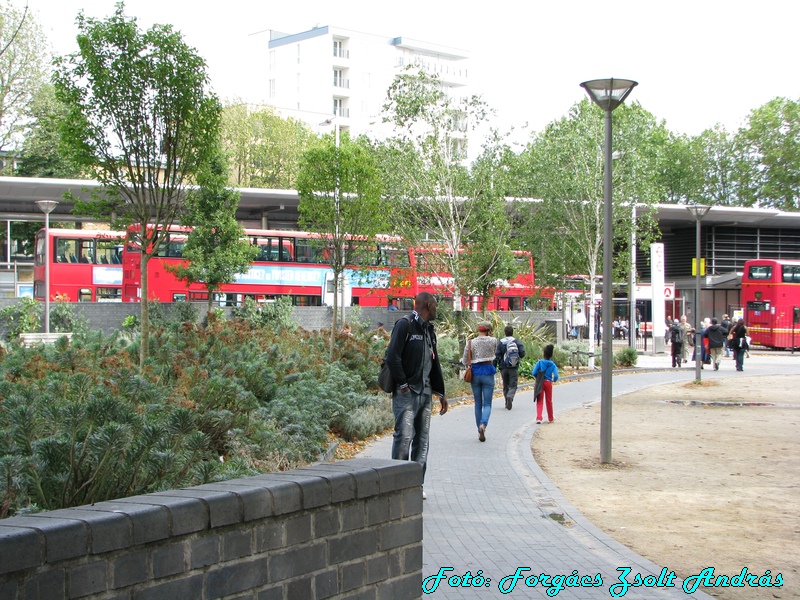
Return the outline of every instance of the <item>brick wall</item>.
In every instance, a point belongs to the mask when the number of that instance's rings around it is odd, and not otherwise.
[[[128,498],[81,507],[0,520],[0,600],[23,600],[69,598],[144,600],[158,599],[199,600],[221,598],[257,600],[347,598],[389,600],[421,597],[422,572],[422,472],[418,463],[371,459],[354,459],[283,472]]]
[[[101,330],[106,333],[121,329],[122,322],[127,315],[140,315],[140,305],[136,303],[70,303],[76,314],[86,319],[91,329]],[[304,329],[312,331],[330,327],[332,320],[332,307],[294,307],[294,316]],[[554,332],[560,333],[560,312],[533,311],[499,312],[500,317],[506,320],[516,320],[521,323],[541,324],[546,323],[551,325]],[[375,308],[359,307],[361,319],[370,323],[372,328],[376,327],[378,322],[383,322],[387,331],[391,330],[395,322],[406,313],[402,311],[388,311],[383,308]],[[18,299],[0,299],[0,309],[16,303]],[[201,320],[205,314],[206,303],[197,303],[198,315]],[[163,305],[166,312],[170,310],[171,304],[167,303]],[[226,313],[230,316],[231,308],[225,308]],[[0,335],[5,334],[4,330],[0,329]],[[349,314],[349,307],[345,314]]]

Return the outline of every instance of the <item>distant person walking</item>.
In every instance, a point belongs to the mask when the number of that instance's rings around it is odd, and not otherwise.
[[[532,374],[535,378],[541,370],[544,374],[544,378],[542,390],[539,395],[535,400],[537,409],[537,424],[541,424],[543,419],[543,406],[546,402],[547,413],[549,422],[554,422],[554,414],[552,400],[552,387],[554,382],[557,382],[559,377],[557,365],[552,360],[554,348],[553,344],[549,344],[543,348],[543,358],[536,363],[532,370]]]
[[[469,357],[471,354],[472,376],[471,384],[475,405],[475,417],[479,440],[485,442],[485,433],[491,414],[496,370],[494,363],[498,340],[491,335],[493,327],[489,321],[481,321],[478,325],[478,336],[468,341],[462,359],[462,364],[466,365],[470,361]]]
[[[505,406],[507,410],[511,410],[517,389],[518,383],[518,371],[520,360],[525,357],[525,349],[523,343],[512,335],[514,331],[512,325],[506,325],[504,331],[505,337],[500,340],[497,346],[495,357],[495,365],[499,366],[503,385],[503,394],[505,401]]]
[[[684,335],[684,329],[678,319],[675,319],[670,327],[668,331],[668,337],[671,344],[671,359],[673,368],[681,368],[683,353],[683,348],[685,340]]]
[[[730,319],[729,314],[723,314],[721,323],[720,324],[725,330],[726,335],[726,339],[724,347],[725,357],[730,357],[731,353],[727,338],[734,324]]]
[[[685,365],[688,361],[691,348],[694,346],[694,339],[692,334],[693,328],[687,319],[686,315],[682,315],[680,319],[680,324],[684,332],[684,340],[682,348],[682,361]]]
[[[743,371],[743,362],[746,354],[749,349],[749,345],[747,341],[747,330],[744,324],[743,318],[740,318],[733,327],[730,334],[730,343],[737,371]]]
[[[723,326],[719,324],[717,318],[715,317],[711,319],[711,325],[705,329],[703,334],[704,340],[708,340],[708,352],[714,365],[714,370],[719,370],[719,367],[727,335],[727,331]]]

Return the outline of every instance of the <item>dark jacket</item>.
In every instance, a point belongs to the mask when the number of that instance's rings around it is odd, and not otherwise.
[[[394,383],[396,388],[407,383],[415,393],[421,393],[423,386],[422,376],[423,360],[423,353],[425,349],[423,322],[416,312],[397,321],[394,326],[386,355],[386,361],[389,366]],[[435,331],[433,324],[429,322],[424,324],[432,344],[434,354],[430,377],[432,393],[444,396],[445,390]]]
[[[499,340],[495,355],[495,361],[494,363],[496,367],[509,369],[514,368],[518,368],[519,364],[513,367],[511,365],[507,364],[505,358],[507,342],[513,339],[516,343],[518,350],[520,360],[526,356],[524,345],[520,340],[514,337],[511,338],[505,337]]]
[[[709,339],[709,348],[720,348],[724,346],[727,335],[727,330],[722,326],[718,324],[713,324],[705,330],[702,337]]]

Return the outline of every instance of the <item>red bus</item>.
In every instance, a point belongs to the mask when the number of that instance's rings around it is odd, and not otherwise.
[[[252,244],[259,246],[259,254],[246,273],[238,274],[234,283],[223,285],[216,291],[214,301],[222,305],[240,306],[248,296],[259,302],[269,301],[281,296],[290,296],[295,306],[320,306],[333,304],[333,273],[324,259],[323,252],[316,241],[321,237],[317,234],[291,231],[254,230],[246,229],[244,234]],[[344,305],[388,306],[390,296],[388,287],[392,273],[409,267],[408,251],[399,247],[396,240],[386,237],[379,240],[376,248],[363,251],[364,258],[361,263],[345,270]],[[188,229],[176,226],[171,228],[157,255],[151,258],[148,264],[148,294],[151,299],[163,302],[186,301],[208,301],[207,291],[202,283],[189,284],[176,278],[169,270],[170,266],[185,264],[183,250],[188,234]],[[135,243],[127,242],[123,255],[123,302],[141,302],[141,251]]]
[[[234,283],[224,285],[216,291],[214,301],[222,305],[239,306],[248,296],[259,302],[269,301],[281,296],[290,296],[295,306],[333,305],[333,277],[318,241],[320,234],[291,231],[254,230],[246,229],[245,234],[251,243],[259,247],[259,254],[246,273],[238,275]],[[360,264],[345,269],[344,306],[393,307],[402,310],[413,309],[413,300],[420,291],[429,291],[452,301],[452,294],[446,292],[448,275],[419,272],[426,250],[409,252],[397,238],[381,236],[374,248],[365,250]],[[185,301],[208,301],[207,291],[201,283],[188,285],[170,273],[170,266],[185,263],[182,252],[188,233],[188,229],[176,226],[170,229],[168,238],[148,264],[149,297],[162,302]],[[527,300],[536,294],[532,258],[529,252],[517,252],[518,259],[524,263],[523,274],[508,282],[498,282],[487,308],[491,310],[523,310]],[[128,242],[123,253],[123,302],[141,302],[141,253],[136,244]],[[469,296],[467,308],[479,309],[480,297]]]
[[[742,278],[742,300],[745,324],[754,344],[776,348],[797,348],[800,340],[800,261],[790,260],[757,259],[745,262]]]
[[[46,264],[49,264],[49,295],[51,300],[58,298],[73,302],[120,302],[122,295],[122,261],[124,232],[100,230],[50,228],[39,230],[35,238],[34,277],[34,298],[44,300],[46,292]],[[45,244],[50,252],[45,256]]]

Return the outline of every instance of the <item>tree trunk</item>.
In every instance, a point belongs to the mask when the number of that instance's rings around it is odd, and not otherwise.
[[[149,320],[148,289],[148,266],[150,257],[146,252],[142,251],[141,258],[141,266],[140,270],[141,276],[141,298],[140,349],[140,368],[143,366],[149,354],[149,331],[150,327]]]

